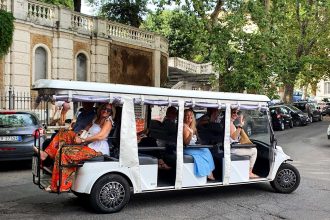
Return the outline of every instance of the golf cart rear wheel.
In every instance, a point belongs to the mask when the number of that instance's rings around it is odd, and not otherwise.
[[[90,199],[91,205],[93,209],[97,212],[104,213],[112,213],[120,211],[130,200],[130,186],[127,180],[123,176],[116,174],[109,174],[100,178],[94,185],[91,192]]]
[[[271,182],[270,183],[273,188],[276,192],[282,193],[286,193],[287,194],[292,192],[296,190],[300,183],[300,175],[298,170],[293,166],[291,164],[283,163],[279,168],[276,174],[275,179]]]

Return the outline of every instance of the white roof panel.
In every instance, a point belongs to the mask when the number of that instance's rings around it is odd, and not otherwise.
[[[32,89],[35,90],[39,90],[43,94],[60,94],[63,92],[67,92],[72,91],[73,93],[82,95],[87,94],[96,93],[94,94],[106,95],[110,93],[141,95],[161,96],[170,97],[188,98],[205,99],[227,100],[238,101],[266,102],[271,100],[265,95],[246,94],[238,93],[215,92],[192,90],[181,90],[162,88],[130,85],[116,84],[107,83],[89,82],[76,81],[54,80],[41,79],[35,82]]]

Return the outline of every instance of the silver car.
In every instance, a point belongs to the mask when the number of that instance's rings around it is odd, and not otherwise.
[[[32,159],[34,141],[34,137],[40,135],[40,143],[41,145],[45,137],[44,134],[45,132],[41,123],[35,114],[30,112],[24,111],[11,111],[13,110],[5,111],[1,110],[0,113],[0,161],[26,160]],[[36,132],[37,129],[40,132]]]

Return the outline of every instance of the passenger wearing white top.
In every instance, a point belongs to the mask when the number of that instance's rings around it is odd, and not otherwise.
[[[111,118],[110,117],[112,113],[112,104],[102,104],[98,109],[96,118],[93,122],[92,126],[88,129],[88,133],[87,137],[81,137],[80,135],[76,135],[74,139],[74,143],[78,144],[82,144],[84,146],[74,146],[66,147],[62,149],[62,155],[59,154],[60,151],[57,151],[52,175],[52,179],[51,184],[46,190],[56,192],[59,179],[59,160],[61,160],[62,165],[77,164],[81,161],[89,159],[103,155],[109,155],[109,148],[107,138],[111,130],[112,126]],[[66,166],[61,168],[62,170],[62,179],[60,187],[60,191],[69,191],[72,185],[72,181],[74,176],[74,172],[76,171],[76,167],[68,167]]]
[[[238,118],[238,110],[236,109],[232,109],[231,112],[230,131],[230,141],[231,143],[240,142],[241,134],[243,132],[244,120],[243,116],[240,116],[240,124],[237,126],[234,125],[234,121]],[[231,149],[231,152],[237,155],[245,156],[249,156],[250,158],[249,177],[252,178],[256,178],[260,177],[258,176],[252,172],[257,156],[257,150],[254,146],[253,148],[243,148]]]

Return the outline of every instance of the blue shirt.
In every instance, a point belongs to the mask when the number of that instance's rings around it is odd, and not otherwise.
[[[76,122],[73,127],[74,132],[79,132],[81,130],[85,129],[88,124],[92,122],[92,121],[96,115],[96,111],[95,110],[89,111],[91,112],[86,112],[82,110],[79,114],[77,118]]]

